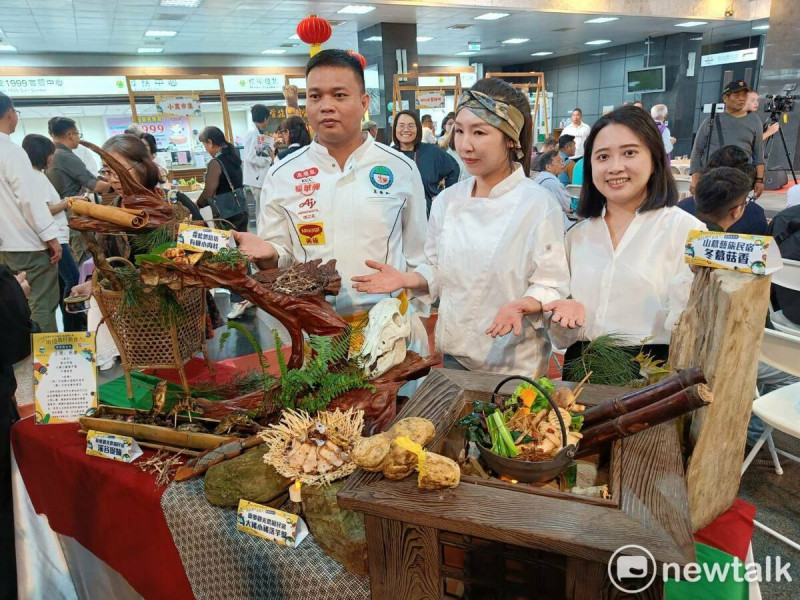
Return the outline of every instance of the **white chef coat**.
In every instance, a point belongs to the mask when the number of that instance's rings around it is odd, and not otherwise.
[[[56,205],[62,202],[60,196],[46,175],[42,171],[34,170],[34,180],[36,184],[36,192],[37,196],[46,200],[48,206]],[[67,211],[64,210],[52,216],[58,228],[58,233],[57,237],[59,244],[69,244],[70,230],[68,224]]]
[[[58,229],[47,206],[46,199],[38,193],[36,174],[27,155],[23,149],[12,141],[8,135],[0,132],[0,251],[17,252],[39,251],[46,248],[44,242],[57,238]]]
[[[575,153],[571,158],[576,160],[582,157],[584,153],[584,144],[591,130],[590,126],[582,122],[580,126],[576,126],[571,123],[562,130],[561,135],[567,134],[575,137],[576,148]]]
[[[612,248],[610,233],[603,217],[587,219],[574,226],[567,234],[567,249],[571,273],[571,296],[585,306],[586,318],[585,327],[575,331],[574,339],[591,340],[605,333],[618,333],[630,339],[633,345],[638,345],[647,337],[650,344],[669,344],[671,331],[687,304],[694,275],[684,260],[685,243],[689,232],[694,229],[707,230],[706,225],[677,206],[637,213],[616,248]]]
[[[561,208],[548,192],[526,177],[521,167],[491,189],[488,198],[471,197],[476,178],[471,177],[444,190],[433,203],[425,247],[428,269],[417,269],[429,282],[429,294],[418,298],[428,303],[439,297],[440,303],[435,335],[437,351],[451,355],[469,369],[503,373],[541,376],[547,372],[551,349],[541,314],[525,316],[521,335],[508,334],[494,339],[485,333],[503,304],[528,296],[545,303],[566,297],[569,286],[569,274],[564,244],[564,229]]]
[[[366,294],[354,290],[351,277],[372,272],[364,263],[368,259],[389,264],[401,271],[410,271],[423,263],[426,226],[425,194],[416,164],[398,152],[376,141],[367,133],[364,142],[348,159],[343,170],[323,145],[315,141],[281,160],[270,169],[261,193],[261,214],[258,226],[258,236],[271,242],[278,253],[280,268],[315,259],[334,260],[343,282],[339,294],[331,300],[337,312],[343,315],[352,315],[367,311],[388,294]]]
[[[274,150],[274,139],[269,135],[260,133],[257,127],[253,126],[248,129],[244,139],[243,176],[243,181],[244,185],[257,188],[263,187],[265,178],[272,163],[272,161],[269,155],[269,150]]]

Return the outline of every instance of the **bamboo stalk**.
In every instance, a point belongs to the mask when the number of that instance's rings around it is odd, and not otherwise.
[[[607,402],[586,409],[583,414],[584,418],[583,427],[584,429],[645,407],[679,392],[693,385],[707,383],[701,367],[692,367],[681,371],[654,384]]]
[[[579,446],[577,456],[585,455],[597,451],[599,446],[614,440],[624,438],[692,411],[712,402],[713,394],[705,384],[697,384],[640,409],[620,416],[614,419],[606,421],[582,431],[583,437]]]

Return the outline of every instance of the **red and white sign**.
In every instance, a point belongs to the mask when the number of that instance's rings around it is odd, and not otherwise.
[[[200,100],[198,95],[172,96],[155,95],[156,110],[160,114],[171,116],[201,116],[201,111]]]
[[[302,171],[298,171],[294,173],[294,179],[303,179],[311,177],[318,175],[319,171],[315,166],[310,168]]]
[[[418,91],[416,94],[416,109],[440,109],[445,107],[445,93],[438,91]]]

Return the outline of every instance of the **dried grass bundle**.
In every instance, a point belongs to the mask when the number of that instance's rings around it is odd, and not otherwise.
[[[304,411],[285,410],[281,421],[259,434],[269,446],[269,450],[264,456],[264,462],[271,465],[283,476],[306,484],[319,485],[327,485],[352,473],[356,468],[349,455],[355,443],[362,435],[364,411],[351,408],[346,411],[320,412],[313,417]],[[324,465],[335,467],[322,472],[321,462],[332,450],[334,455]],[[298,451],[305,452],[309,460],[303,464],[297,464]],[[338,450],[332,449],[331,445],[335,446]]]

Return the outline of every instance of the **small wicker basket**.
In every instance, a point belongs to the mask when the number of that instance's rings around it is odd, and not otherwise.
[[[186,287],[174,293],[185,315],[179,322],[164,323],[157,304],[137,307],[136,311],[122,311],[123,292],[103,289],[99,284],[97,268],[92,277],[92,290],[104,319],[119,350],[126,383],[128,397],[132,398],[131,370],[163,368],[174,368],[179,372],[185,392],[190,392],[184,368],[184,364],[197,353],[202,352],[209,370],[214,373],[209,358],[205,337],[206,309],[204,288]],[[107,259],[109,263],[119,262],[132,266],[125,258],[115,257]]]

